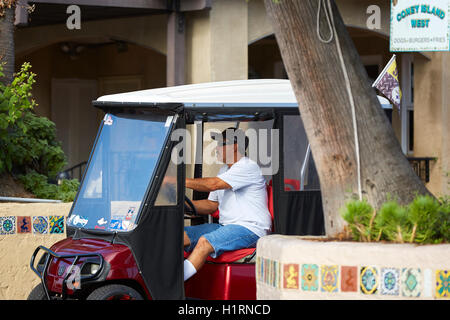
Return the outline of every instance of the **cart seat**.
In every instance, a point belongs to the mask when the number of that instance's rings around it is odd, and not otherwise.
[[[207,261],[217,263],[245,262],[252,259],[255,253],[256,248],[243,248],[245,249],[240,249],[232,251],[225,252],[216,258],[211,258],[213,257],[208,256]],[[268,197],[268,208],[271,215],[272,221],[272,232],[273,230],[273,218],[274,220],[273,211],[273,203],[272,184],[272,180],[266,186]],[[211,215],[215,218],[219,219],[219,210],[217,210]],[[190,253],[184,252],[184,258],[188,257]]]
[[[209,256],[207,257],[207,261],[215,263],[227,263],[246,262],[251,261],[255,253],[256,248],[243,248],[245,249],[241,249],[232,251],[228,251],[223,253],[219,256],[217,258],[213,258]],[[190,253],[185,251],[184,252],[184,257],[185,259],[189,257]]]

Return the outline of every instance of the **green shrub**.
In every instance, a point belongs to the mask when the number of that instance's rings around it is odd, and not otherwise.
[[[31,172],[27,174],[19,177],[20,180],[23,184],[26,189],[34,194],[39,198],[46,199],[54,199],[61,200],[65,202],[70,202],[74,200],[77,191],[79,187],[79,183],[77,179],[67,180],[62,180],[61,185],[49,184],[46,176],[35,172]]]
[[[31,67],[30,63],[24,63],[9,85],[0,84],[0,150],[0,174],[6,172],[18,175],[25,188],[39,198],[52,199],[60,199],[64,201],[72,201],[80,184],[77,180],[65,181],[59,186],[47,183],[49,179],[55,179],[57,173],[61,171],[66,164],[66,158],[56,135],[56,127],[54,123],[45,117],[38,117],[33,112],[33,108],[37,105],[31,94],[32,86],[35,82],[35,74],[30,71]],[[0,63],[0,78],[2,75],[3,65]]]
[[[54,177],[63,169],[66,164],[65,156],[60,143],[56,137],[56,128],[54,123],[45,117],[39,117],[28,111],[21,120],[27,128],[25,132],[18,130],[12,130],[8,138],[8,142],[10,155],[13,159],[13,164],[15,171],[22,172],[27,172],[32,170],[48,177]]]
[[[372,228],[373,222],[374,210],[369,203],[365,200],[361,201],[357,200],[352,200],[348,202],[343,210],[341,210],[341,214],[348,223],[353,236],[354,240],[359,241],[369,241],[372,237]]]
[[[450,197],[448,196],[439,199],[441,204],[439,207],[437,221],[435,225],[435,232],[434,237],[436,240],[436,242],[450,242]]]
[[[355,200],[349,201],[341,211],[342,218],[347,222],[352,235],[353,239],[359,241],[378,241],[382,240],[402,243],[406,242],[415,243],[435,243],[450,242],[450,198],[448,197],[437,200],[430,196],[418,196],[407,206],[402,206],[392,199],[384,203],[377,212],[370,206],[366,200],[361,201]]]
[[[27,129],[22,120],[25,112],[29,112],[36,104],[31,95],[31,89],[34,82],[34,74],[29,71],[32,66],[28,63],[24,63],[20,70],[14,78],[11,84],[7,85],[0,83],[0,148],[2,151],[0,154],[0,174],[6,171],[10,172],[13,168],[15,156],[17,155],[14,145],[10,139],[12,135],[19,132],[26,133]],[[4,76],[3,71],[3,64],[0,64],[0,77]]]
[[[411,242],[415,241],[421,243],[431,243],[435,238],[436,228],[436,224],[439,218],[439,209],[440,205],[437,200],[430,196],[417,196],[414,200],[408,207],[408,217],[409,221],[412,225],[411,238]]]
[[[380,209],[375,219],[375,223],[377,227],[380,231],[378,239],[399,242],[403,242],[409,232],[409,225],[407,215],[407,210],[403,207],[399,205],[396,201],[390,200],[383,204]]]

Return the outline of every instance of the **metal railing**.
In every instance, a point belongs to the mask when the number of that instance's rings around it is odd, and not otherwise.
[[[60,172],[58,175],[58,180],[63,179],[74,179],[74,171],[78,170],[78,181],[79,179],[80,183],[84,173],[84,169],[87,163],[87,161],[84,161],[80,163],[65,170]]]
[[[436,161],[436,158],[432,157],[407,157],[407,158],[411,165],[413,169],[419,177],[424,183],[428,183],[430,180],[430,161]]]

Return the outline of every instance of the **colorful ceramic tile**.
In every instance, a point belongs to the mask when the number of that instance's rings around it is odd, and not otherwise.
[[[423,281],[424,279],[423,286],[423,296],[431,298],[432,296],[433,278],[432,280],[433,274],[433,273],[431,269],[425,269],[423,273],[424,275]]]
[[[283,269],[283,288],[288,289],[298,289],[299,287],[299,265],[297,264],[284,264]]]
[[[261,273],[262,275],[261,268],[261,259],[260,257],[256,257],[255,269],[256,271],[256,280],[260,282],[261,280]]]
[[[399,269],[395,268],[382,268],[381,271],[380,291],[382,295],[399,295],[400,279],[400,274]]]
[[[269,274],[268,270],[269,268],[269,259],[264,259],[264,283],[267,283],[268,282]]]
[[[302,290],[307,291],[318,291],[319,283],[319,268],[317,265],[313,264],[304,264],[302,265],[301,276],[301,286]]]
[[[374,267],[361,267],[360,274],[360,284],[361,292],[364,294],[376,294],[378,289],[378,270]]]
[[[450,271],[448,270],[437,270],[436,273],[436,298],[450,298]]]
[[[266,284],[270,285],[272,281],[272,260],[268,259],[267,262],[267,275]]]
[[[264,259],[262,258],[260,258],[260,281],[263,282],[264,280]]]
[[[344,292],[356,292],[358,291],[357,272],[357,267],[355,266],[342,266],[341,269],[341,291]]]
[[[401,276],[401,289],[403,297],[419,297],[421,293],[422,289],[422,275],[420,269],[412,268],[403,268]]]
[[[32,231],[32,226],[31,217],[29,216],[18,216],[17,219],[17,233],[31,233]]]
[[[50,216],[49,219],[49,233],[52,234],[63,234],[64,232],[64,216]]]
[[[320,269],[321,278],[321,291],[324,292],[329,292],[331,293],[338,292],[339,284],[339,268],[337,265],[325,266],[327,265],[322,265]]]
[[[7,216],[3,217],[0,217],[0,235],[6,235],[15,234],[16,232],[16,217],[14,216]]]
[[[281,288],[281,277],[282,279],[281,274],[282,274],[281,267],[281,263],[277,261],[277,265],[276,268],[277,266],[276,282],[276,288]]]
[[[48,217],[44,216],[34,216],[33,219],[33,233],[36,234],[48,234]]]
[[[271,270],[272,274],[271,280],[272,278],[271,284],[270,282],[271,286],[272,286],[276,288],[278,285],[277,286],[278,278],[278,262],[273,260],[272,261],[272,266]]]

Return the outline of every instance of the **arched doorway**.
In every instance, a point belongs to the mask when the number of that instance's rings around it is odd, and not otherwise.
[[[38,115],[48,117],[56,124],[58,138],[61,142],[68,161],[67,168],[73,167],[87,160],[95,138],[99,123],[103,116],[101,111],[91,106],[91,102],[101,96],[107,94],[138,90],[148,88],[164,87],[166,83],[166,56],[155,50],[117,39],[101,38],[83,38],[63,41],[47,45],[27,54],[16,57],[17,68],[25,61],[31,62],[33,72],[37,74],[33,94],[38,104],[35,110]],[[78,172],[74,172],[74,177],[78,178]]]

